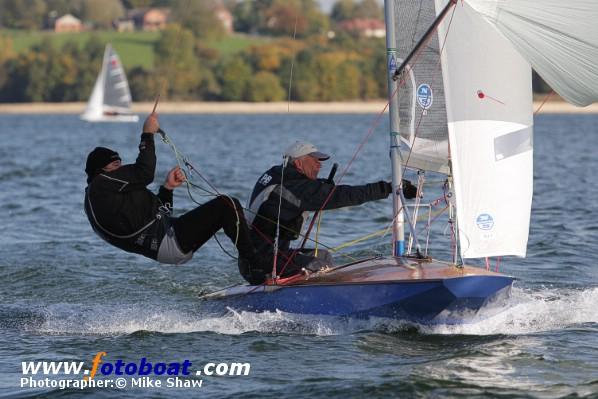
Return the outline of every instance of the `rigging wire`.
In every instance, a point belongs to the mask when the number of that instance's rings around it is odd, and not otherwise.
[[[414,210],[412,216],[412,225],[414,229],[416,228],[418,219],[419,210],[421,203],[422,197],[423,187],[425,180],[425,171],[418,171],[418,181],[416,194],[416,198],[414,206]],[[414,235],[410,234],[407,253],[411,253],[411,251],[414,239]]]
[[[320,227],[322,219],[323,213],[321,213],[317,215],[317,220],[318,218],[316,230],[315,243],[314,257],[317,258],[318,256],[318,249],[319,251],[318,245],[319,239]]]
[[[278,250],[280,231],[280,218],[282,206],[282,201],[284,186],[284,173],[288,162],[290,157],[285,155],[283,161],[281,175],[281,180],[280,187],[281,191],[279,197],[278,210],[277,214],[276,227],[276,231],[274,240],[273,251],[273,259],[272,274],[272,278],[276,279],[278,278],[277,269],[277,263],[279,250]],[[282,276],[282,271],[280,273]]]
[[[291,60],[290,73],[288,87],[287,113],[290,113],[290,109],[291,97],[292,89],[293,73],[296,54],[294,50],[291,51],[293,51],[293,55]],[[296,13],[295,18],[293,36],[292,41],[295,42],[296,38],[297,25],[298,21],[298,13]]]
[[[279,248],[278,250],[280,230],[280,218],[282,207],[282,201],[284,186],[284,173],[287,165],[290,160],[290,156],[284,155],[281,173],[280,191],[276,224],[276,229],[273,248],[273,262],[271,275],[275,282],[278,278],[277,267]],[[294,54],[291,62],[289,79],[288,90],[288,94],[287,115],[290,114],[291,90],[294,65]],[[293,41],[295,41],[298,18],[298,14],[296,12],[293,35]],[[282,270],[279,274],[282,275]]]

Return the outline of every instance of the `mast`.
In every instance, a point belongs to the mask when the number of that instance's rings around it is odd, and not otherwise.
[[[401,198],[397,193],[401,186],[402,168],[402,159],[400,151],[400,146],[399,128],[400,124],[398,95],[392,96],[398,88],[398,82],[393,79],[394,74],[397,67],[397,55],[394,18],[395,12],[394,0],[385,0],[386,48],[387,46],[387,65],[388,69],[387,80],[389,100],[390,135],[390,153],[392,173],[393,201],[393,214],[395,217],[393,220],[393,256],[402,256],[405,252],[405,246],[404,215]]]

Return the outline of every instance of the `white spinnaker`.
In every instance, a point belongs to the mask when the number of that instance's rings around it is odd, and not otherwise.
[[[466,3],[458,2],[452,19],[448,16],[440,27],[438,34],[441,40],[448,34],[442,58],[442,69],[446,102],[450,147],[461,251],[462,258],[471,258],[508,255],[525,256],[528,237],[533,185],[533,145],[532,141],[533,121],[530,65],[521,57],[511,44]],[[437,12],[446,4],[446,0],[436,0]]]
[[[586,106],[598,100],[598,0],[465,0],[469,4],[506,37],[551,87],[570,103],[580,106]]]

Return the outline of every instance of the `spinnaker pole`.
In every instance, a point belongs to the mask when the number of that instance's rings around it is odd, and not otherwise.
[[[395,12],[394,0],[385,0],[386,48],[387,46],[387,80],[389,100],[390,136],[390,153],[392,173],[393,201],[393,215],[395,216],[393,220],[393,252],[394,256],[402,256],[405,252],[405,239],[403,206],[400,195],[397,194],[401,188],[402,172],[402,159],[400,151],[400,145],[399,128],[400,124],[399,113],[399,104],[398,95],[393,95],[397,89],[399,83],[393,79],[397,66],[397,55],[394,18]]]

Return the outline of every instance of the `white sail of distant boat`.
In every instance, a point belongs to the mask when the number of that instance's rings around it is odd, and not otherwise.
[[[81,116],[82,119],[92,122],[134,122],[138,121],[138,115],[132,114],[131,109],[131,96],[126,76],[119,57],[110,44],[106,44],[101,70],[97,78],[85,112]]]

